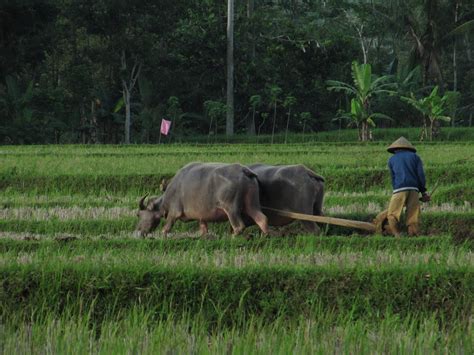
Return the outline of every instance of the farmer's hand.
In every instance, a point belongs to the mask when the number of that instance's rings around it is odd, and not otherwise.
[[[431,200],[431,196],[427,193],[423,193],[421,198],[419,199],[423,202],[429,202]]]

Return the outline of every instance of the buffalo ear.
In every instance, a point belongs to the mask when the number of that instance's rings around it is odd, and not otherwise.
[[[150,197],[147,204],[146,209],[150,211],[158,211],[160,207],[161,203],[161,199],[157,197]]]
[[[146,208],[145,204],[145,200],[148,195],[148,193],[144,195],[139,201],[139,209],[141,210],[145,210]]]

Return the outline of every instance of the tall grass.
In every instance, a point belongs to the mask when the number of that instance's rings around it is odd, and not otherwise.
[[[0,232],[32,233],[37,234],[52,235],[60,233],[90,236],[108,234],[126,234],[131,237],[137,223],[137,217],[127,217],[117,219],[63,219],[53,218],[44,220],[26,219],[12,219],[0,220]],[[474,224],[474,213],[468,212],[430,212],[422,215],[420,230],[423,235],[456,234],[462,239],[462,233],[472,231]],[[350,235],[354,233],[367,234],[366,232],[338,226],[320,224],[325,235]],[[377,213],[338,213],[331,216],[347,219],[372,222]],[[197,233],[199,228],[196,221],[190,222],[177,222],[173,229],[173,233]],[[229,233],[229,225],[225,223],[210,224],[210,233],[231,237]],[[302,234],[306,233],[299,223],[295,223],[284,228],[276,229],[275,234],[281,233],[292,234]],[[250,236],[257,231],[256,228],[251,227],[245,232]],[[467,233],[466,238],[471,238],[471,234]],[[154,234],[159,235],[159,228]]]
[[[122,154],[109,153],[112,148],[99,146],[94,148],[86,148],[98,154],[84,154],[84,148],[75,146],[63,148],[59,156],[53,152],[36,156],[34,151],[28,154],[23,153],[19,155],[13,151],[7,151],[0,156],[1,162],[0,172],[4,175],[8,174],[21,176],[38,175],[42,176],[67,175],[131,175],[168,174],[173,173],[179,168],[191,161],[239,162],[243,164],[250,164],[260,162],[271,164],[291,164],[302,163],[317,170],[328,168],[353,168],[357,167],[378,168],[386,168],[386,162],[390,155],[386,151],[386,146],[377,144],[349,146],[345,145],[327,146],[294,146],[288,147],[280,145],[272,146],[257,146],[253,145],[245,146],[198,146],[194,147],[186,146],[182,149],[174,146],[157,146],[130,148],[121,148]],[[472,166],[473,162],[469,160],[473,146],[472,144],[455,144],[449,143],[441,147],[434,145],[422,145],[418,147],[419,153],[428,168],[435,166],[450,166],[456,168],[463,166]]]
[[[137,196],[146,192],[159,193],[159,186],[162,178],[171,178],[179,168],[192,161],[205,161],[238,162],[245,164],[260,162],[271,164],[304,164],[326,177],[326,190],[332,192],[365,192],[390,188],[390,179],[386,164],[389,157],[384,144],[376,143],[350,146],[344,145],[276,145],[272,146],[242,145],[198,146],[183,145],[179,146],[140,146],[118,147],[111,146],[85,147],[80,146],[19,148],[2,147],[0,157],[0,189],[8,195],[21,192],[29,195],[40,194],[89,194],[118,197],[133,194]],[[444,203],[449,200],[470,201],[474,198],[474,189],[470,180],[474,166],[474,161],[470,159],[474,145],[446,143],[442,146],[427,144],[419,145],[418,150],[424,161],[429,187],[439,181],[446,198],[440,198]]]
[[[65,315],[57,318],[50,316],[40,321],[10,321],[3,325],[0,334],[0,353],[72,353],[124,354],[137,353],[149,354],[164,353],[236,353],[240,354],[341,353],[473,353],[472,320],[466,324],[454,322],[447,328],[442,328],[434,317],[420,318],[401,318],[388,312],[383,314],[380,321],[374,322],[354,321],[349,314],[345,316],[336,316],[326,311],[321,311],[313,318],[303,318],[288,322],[283,316],[269,323],[254,317],[243,319],[237,324],[230,327],[221,327],[211,324],[199,315],[170,316],[158,321],[148,312],[138,307],[125,312],[121,317],[110,317],[97,324],[92,323],[89,314],[78,316]]]
[[[195,262],[167,266],[161,265],[160,260],[134,260],[110,263],[89,258],[66,258],[58,257],[38,263],[31,262],[26,254],[24,259],[0,265],[2,288],[0,295],[0,318],[5,319],[19,315],[35,314],[38,319],[49,314],[61,315],[67,310],[78,315],[91,311],[96,322],[134,306],[144,307],[158,316],[201,312],[207,319],[217,322],[225,315],[224,321],[230,326],[238,315],[247,317],[256,316],[271,321],[281,316],[293,319],[303,316],[310,316],[320,308],[340,314],[351,313],[354,319],[377,320],[383,312],[388,310],[403,317],[436,315],[445,321],[454,320],[465,321],[471,317],[474,304],[474,271],[469,261],[456,266],[433,260],[411,265],[391,265],[378,262],[352,267],[339,264],[330,264],[326,266],[260,265],[240,267],[221,267],[209,266],[201,267]]]
[[[230,252],[263,252],[284,251],[294,254],[305,254],[315,252],[325,252],[337,255],[344,252],[358,252],[371,253],[377,251],[386,251],[395,253],[414,252],[424,253],[455,252],[466,252],[474,250],[474,240],[468,240],[456,245],[449,236],[418,237],[397,239],[392,237],[372,236],[341,236],[321,237],[298,235],[294,236],[284,235],[279,237],[265,238],[257,237],[249,239],[242,237],[231,238],[218,235],[206,238],[188,235],[167,237],[159,236],[144,239],[130,238],[128,236],[110,235],[81,236],[77,238],[69,238],[63,234],[49,236],[26,233],[5,232],[0,235],[0,251],[3,256],[37,252],[41,254],[56,253],[60,255],[75,255],[108,254],[133,252],[174,254],[181,252],[193,251],[197,253]]]
[[[34,267],[51,263],[60,263],[65,267],[76,264],[81,265],[93,265],[106,267],[117,266],[125,266],[134,267],[137,263],[151,267],[155,265],[170,267],[187,267],[193,265],[196,269],[211,268],[221,269],[229,267],[239,269],[248,267],[273,266],[318,267],[316,266],[332,267],[346,270],[360,268],[380,267],[423,266],[437,266],[446,268],[455,269],[474,266],[474,252],[465,248],[441,243],[445,245],[444,250],[433,251],[437,246],[433,245],[425,250],[375,250],[371,249],[355,250],[348,248],[336,253],[315,246],[303,248],[268,247],[257,250],[238,248],[225,248],[211,250],[201,248],[182,250],[177,249],[155,247],[149,243],[147,248],[137,244],[134,248],[121,249],[117,247],[127,245],[123,243],[111,244],[111,248],[104,248],[104,244],[95,243],[91,241],[87,243],[72,243],[48,243],[35,249],[22,249],[21,244],[11,245],[9,251],[4,251],[0,257],[0,266],[9,265],[30,265]]]

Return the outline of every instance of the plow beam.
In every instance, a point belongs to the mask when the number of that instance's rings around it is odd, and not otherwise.
[[[262,206],[262,211],[270,211],[284,217],[288,217],[294,219],[335,225],[359,229],[374,233],[376,232],[376,225],[372,223],[344,219],[322,216],[309,215],[276,209],[271,208]]]

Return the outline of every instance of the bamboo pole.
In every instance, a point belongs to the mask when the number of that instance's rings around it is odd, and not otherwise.
[[[338,218],[322,216],[309,215],[305,214],[286,211],[276,209],[262,206],[262,210],[271,211],[278,214],[278,215],[295,219],[335,225],[354,228],[364,230],[371,232],[375,232],[376,228],[375,224],[371,223],[351,220],[342,219]]]

